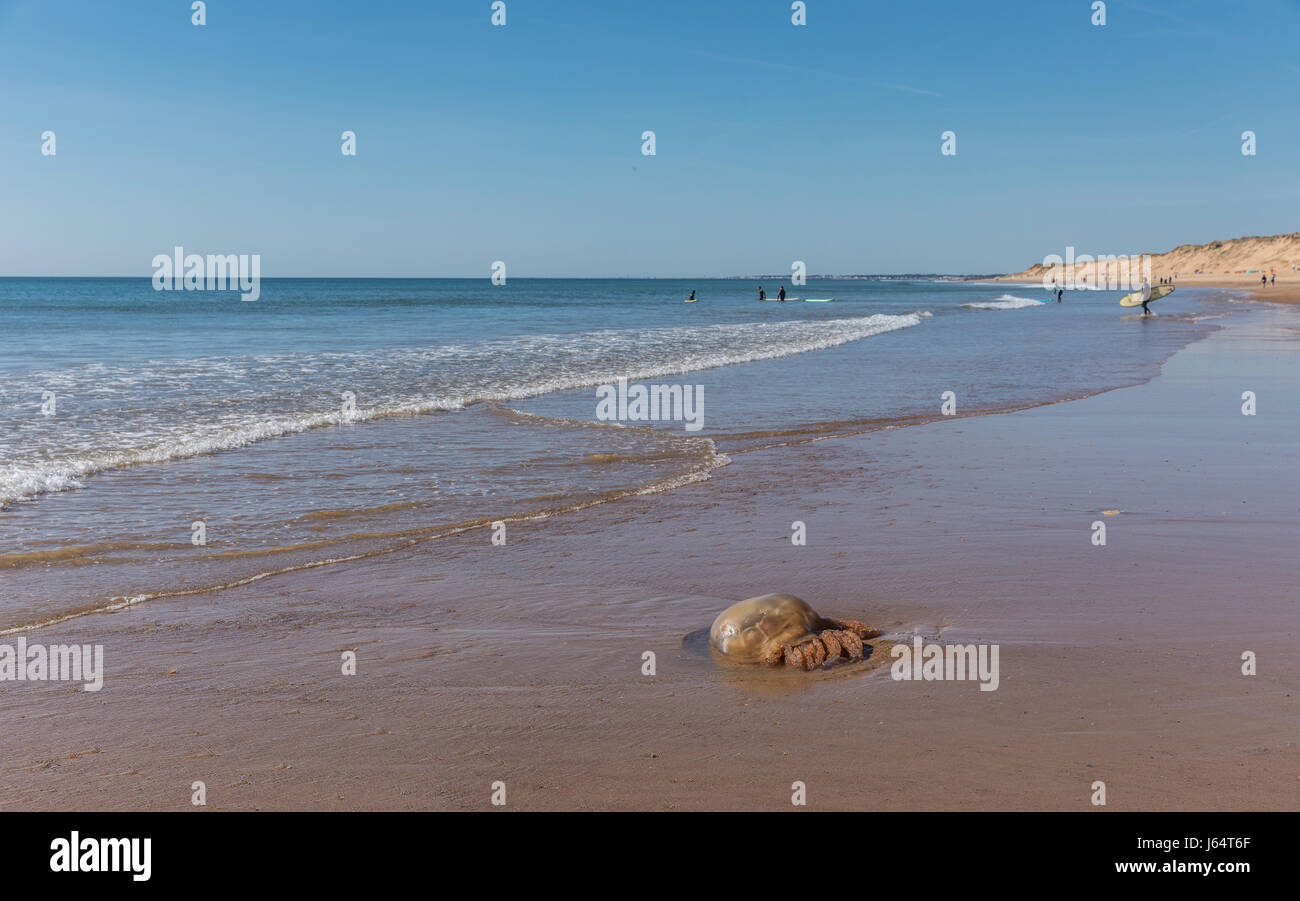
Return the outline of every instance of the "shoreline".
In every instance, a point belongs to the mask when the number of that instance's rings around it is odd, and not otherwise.
[[[819,419],[847,411],[829,403],[803,420],[797,411],[765,423],[738,419],[693,437],[662,429],[587,421],[587,393],[565,389],[508,407],[487,401],[467,405],[449,425],[472,429],[475,419],[577,429],[592,435],[606,454],[570,454],[568,462],[587,469],[580,489],[509,495],[486,511],[477,505],[452,508],[426,497],[395,505],[390,503],[286,512],[287,522],[298,530],[277,543],[263,541],[266,529],[244,542],[227,542],[220,551],[189,557],[188,541],[160,547],[153,536],[165,533],[168,523],[159,523],[150,535],[104,542],[105,529],[82,529],[76,540],[25,548],[0,556],[0,569],[12,574],[12,600],[0,622],[0,637],[31,633],[67,622],[169,598],[196,597],[298,571],[329,568],[399,551],[467,531],[488,531],[499,522],[510,526],[542,520],[642,493],[658,493],[702,479],[729,462],[729,456],[770,447],[792,447],[943,419],[928,397],[913,397],[895,411],[855,418]],[[271,442],[252,442],[231,454],[197,454],[167,461],[165,470],[132,463],[99,473],[105,491],[54,492],[35,501],[37,521],[47,506],[64,505],[63,517],[72,522],[98,514],[102,495],[149,498],[148,485],[162,477],[189,487],[209,477],[261,479],[285,452],[311,466],[311,451],[350,441],[358,448],[409,445],[411,434],[429,440],[448,435],[448,424],[427,416],[377,416],[366,420],[353,439],[351,426],[309,429]],[[997,415],[1080,399],[1151,379],[1176,345],[1196,338],[1175,328],[1159,347],[1141,347],[1143,357],[1106,373],[1053,384],[1036,382],[1015,398],[1006,392],[963,402],[960,416]],[[794,353],[775,358],[794,375],[801,369],[824,367],[824,358]],[[590,469],[607,455],[625,467],[614,479]],[[342,521],[341,527],[300,528],[303,521]],[[144,567],[130,558],[161,549]],[[870,353],[873,345],[847,341],[858,353]],[[732,367],[716,366],[698,373],[729,373]],[[1171,318],[1197,322],[1207,317],[1179,314]],[[945,378],[960,378],[959,368],[953,365]],[[264,462],[242,463],[250,454]],[[920,310],[912,316],[933,318]]]
[[[1285,282],[1280,285],[1262,287],[1257,279],[1245,276],[1236,279],[1217,276],[1199,278],[1194,277],[1180,277],[1173,282],[1174,287],[1222,289],[1249,293],[1246,299],[1283,304],[1300,304],[1300,281]],[[993,280],[1000,284],[1041,286],[1041,279],[1018,279],[1013,276],[1000,276]],[[1287,273],[1291,277],[1295,277],[1298,273]],[[1097,290],[1095,289],[1066,289],[1070,290]],[[1100,289],[1119,291],[1124,289]]]
[[[1291,462],[1295,428],[1279,410],[1294,372],[1276,363],[1290,312],[1274,308],[1228,317],[1224,328],[1174,353],[1153,380],[1068,402],[825,439],[801,446],[803,469],[791,472],[788,448],[756,448],[703,483],[599,506],[512,533],[504,548],[468,534],[315,573],[288,573],[190,602],[166,600],[37,632],[43,641],[105,644],[106,691],[94,695],[54,683],[5,692],[7,762],[0,803],[32,809],[188,809],[190,782],[205,780],[213,809],[489,809],[490,782],[507,781],[512,807],[573,809],[788,809],[791,779],[808,781],[811,807],[858,809],[1088,809],[1088,783],[1103,770],[1117,809],[1290,809],[1293,702],[1287,690],[1298,672],[1289,647],[1300,622],[1287,604],[1286,543],[1298,512],[1269,490]],[[814,675],[724,670],[683,641],[731,601],[769,591],[791,591],[825,614],[866,619],[894,639],[992,641],[1003,646],[1002,688],[983,694],[969,684],[892,682],[879,659]],[[1235,440],[1242,383],[1268,386],[1249,441]],[[1269,662],[1252,681],[1234,673],[1242,646]],[[1115,508],[1109,547],[1091,547],[1087,529]],[[788,542],[793,519],[808,522],[808,546]],[[358,652],[358,676],[339,674],[343,651]],[[659,657],[654,678],[639,674],[645,650]]]
[[[658,478],[646,483],[577,499],[558,507],[522,510],[385,534],[397,543],[373,546],[374,534],[365,542],[350,537],[325,539],[306,545],[295,545],[225,553],[224,557],[255,558],[283,555],[289,558],[305,548],[338,548],[337,555],[315,559],[297,559],[278,568],[237,574],[216,583],[159,588],[139,594],[109,597],[84,607],[67,609],[34,621],[0,625],[0,639],[34,633],[83,618],[114,614],[146,603],[212,594],[239,588],[268,579],[377,558],[464,533],[489,531],[499,522],[509,526],[552,519],[636,497],[658,495],[710,479],[712,473],[730,465],[733,457],[757,451],[770,451],[826,441],[867,436],[875,432],[914,427],[945,421],[941,414],[916,414],[883,419],[838,421],[808,426],[733,435],[720,435],[706,438],[713,447],[709,456],[697,469]],[[1007,415],[1053,405],[1071,403],[1135,385],[1118,385],[1089,391],[1083,394],[962,412],[960,418]],[[46,561],[47,566],[85,565],[72,558],[72,563],[56,560]],[[717,441],[737,444],[722,451],[717,449]],[[542,419],[546,417],[512,411],[518,415]]]

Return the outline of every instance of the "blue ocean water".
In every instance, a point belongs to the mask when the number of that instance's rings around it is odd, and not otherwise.
[[[0,629],[129,598],[228,581],[284,566],[388,547],[449,529],[530,513],[544,513],[697,480],[727,462],[727,452],[784,435],[868,427],[873,423],[937,415],[943,392],[953,392],[959,413],[995,410],[1078,396],[1143,380],[1173,351],[1207,332],[1220,309],[1204,292],[1180,291],[1156,305],[1158,316],[1144,320],[1116,307],[1119,292],[1071,292],[1062,304],[1041,304],[1042,288],[926,279],[813,279],[786,292],[833,302],[758,302],[758,285],[774,296],[781,280],[509,280],[267,279],[251,304],[232,292],[157,292],[147,279],[2,279],[0,287],[0,569],[6,573]],[[680,422],[597,423],[595,388],[622,377],[703,391],[702,429],[688,432]],[[205,543],[192,540],[200,521]]]

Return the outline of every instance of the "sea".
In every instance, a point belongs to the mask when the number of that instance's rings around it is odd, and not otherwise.
[[[694,486],[756,447],[786,447],[794,467],[826,437],[964,415],[981,415],[1076,398],[1148,380],[1174,351],[1208,333],[1233,308],[1220,291],[1179,290],[1143,317],[1116,305],[1120,291],[1071,291],[1059,305],[1039,286],[935,278],[761,279],[472,279],[263,279],[257,301],[217,291],[160,292],[141,278],[0,278],[0,635],[168,597],[193,597],[288,570],[335,565],[464,532],[563,515],[588,506]],[[659,385],[657,419],[627,399]],[[675,398],[692,399],[688,422]],[[793,300],[772,301],[782,283]]]

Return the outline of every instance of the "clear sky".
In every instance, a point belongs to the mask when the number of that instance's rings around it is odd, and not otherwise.
[[[813,273],[1016,271],[1072,244],[1082,253],[1162,251],[1178,243],[1300,230],[1300,5],[1296,0],[1112,0],[1104,28],[1091,25],[1091,0],[807,0],[807,26],[792,26],[790,0],[507,0],[507,26],[491,26],[490,0],[208,0],[206,27],[191,26],[190,0],[0,0],[0,275],[149,275],[151,258],[179,244],[198,253],[261,253],[263,276],[488,276],[492,260],[506,261],[509,276],[699,276],[786,272],[797,258]],[[957,133],[957,156],[940,155],[942,131]],[[1241,133],[1257,133],[1257,156],[1241,155]],[[344,130],[357,134],[356,157],[339,153]],[[41,134],[56,132],[57,156],[41,155]],[[657,155],[640,153],[644,130],[656,131]]]

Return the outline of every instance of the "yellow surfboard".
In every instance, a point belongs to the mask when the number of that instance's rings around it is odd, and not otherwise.
[[[1133,307],[1140,306],[1143,301],[1143,292],[1140,290],[1126,295],[1119,300],[1119,304],[1124,307]],[[1174,291],[1175,287],[1171,285],[1151,286],[1148,303],[1166,296]]]

